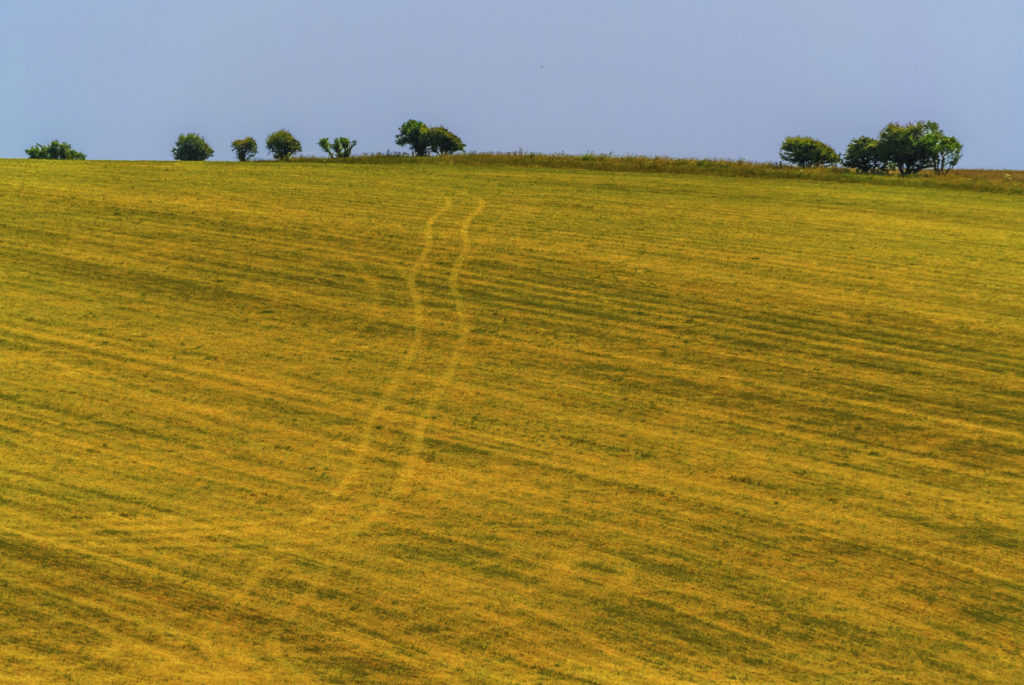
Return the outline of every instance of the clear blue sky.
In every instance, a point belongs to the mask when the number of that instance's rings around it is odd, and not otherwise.
[[[0,157],[23,157],[25,147],[59,137],[94,159],[167,159],[179,132],[200,132],[216,150],[215,160],[231,158],[230,140],[251,135],[261,143],[276,128],[289,128],[312,154],[320,136],[358,138],[357,153],[393,149],[396,128],[409,117],[448,127],[477,151],[603,152],[774,160],[785,135],[811,135],[843,150],[852,137],[875,134],[888,121],[934,120],[966,146],[962,167],[1024,169],[1024,2],[1017,0],[597,0],[437,1],[221,0],[0,0]]]

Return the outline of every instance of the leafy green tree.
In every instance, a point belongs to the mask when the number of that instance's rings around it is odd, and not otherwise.
[[[282,129],[269,135],[266,140],[266,146],[276,160],[289,160],[294,153],[301,152],[302,148],[300,143],[288,130]]]
[[[945,135],[941,130],[937,130],[934,134],[930,134],[929,141],[932,152],[932,167],[937,174],[945,174],[959,162],[962,155],[963,145],[954,137]]]
[[[888,163],[880,156],[878,148],[878,140],[865,136],[850,141],[843,159],[843,166],[854,169],[864,173],[876,173],[888,169]]]
[[[958,162],[963,148],[956,139],[945,135],[936,123],[931,121],[918,121],[902,125],[890,122],[879,134],[878,143],[879,154],[903,175],[917,173],[926,168],[933,167],[941,172],[947,170]]]
[[[25,150],[28,158],[33,159],[68,160],[82,160],[86,159],[86,155],[73,149],[68,143],[56,140],[52,140],[48,145],[37,144],[32,147]]]
[[[400,126],[399,132],[395,139],[396,144],[403,146],[408,146],[416,156],[422,156],[426,155],[429,147],[427,134],[429,129],[423,122],[414,119],[410,119]]]
[[[416,156],[424,156],[430,153],[441,155],[451,154],[466,149],[463,141],[452,132],[443,127],[428,127],[421,121],[410,119],[401,126],[395,140],[398,145],[409,147]]]
[[[452,154],[465,149],[465,145],[461,139],[453,133],[443,127],[432,127],[427,130],[426,135],[426,141],[428,149],[435,154],[442,155]]]
[[[802,167],[833,165],[839,163],[840,159],[834,149],[822,142],[809,137],[787,137],[780,147],[780,156],[783,161]]]
[[[203,137],[195,133],[180,134],[172,151],[172,154],[175,160],[182,161],[203,161],[213,155],[214,151],[207,143]]]
[[[870,173],[895,168],[901,175],[914,174],[930,167],[940,174],[945,173],[959,162],[962,155],[962,144],[954,137],[945,135],[937,123],[930,121],[919,121],[905,124],[890,123],[881,130],[877,139],[862,137],[855,139],[849,144],[843,163],[847,167]]]
[[[252,160],[258,152],[258,146],[256,141],[251,137],[246,138],[233,141],[231,145],[239,162],[243,162]]]
[[[331,141],[325,137],[318,140],[318,145],[327,153],[330,158],[335,158],[350,157],[352,150],[358,141],[348,139],[344,137],[339,137],[335,138]]]
[[[351,156],[352,150],[356,145],[358,141],[348,139],[344,137],[337,137],[332,143],[332,148],[338,157],[342,157],[346,158]]]

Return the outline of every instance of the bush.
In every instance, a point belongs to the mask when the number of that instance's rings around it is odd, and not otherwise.
[[[73,149],[68,143],[56,140],[52,140],[48,145],[38,144],[25,150],[29,159],[73,160],[82,160],[86,159],[86,155]]]
[[[339,137],[335,138],[331,141],[325,137],[318,140],[318,145],[327,153],[329,158],[335,158],[350,157],[352,150],[358,141],[348,139],[344,137]]]
[[[875,173],[884,171],[888,169],[888,162],[879,155],[878,140],[866,136],[862,136],[851,141],[847,148],[843,161],[843,166],[854,169],[864,173]]]
[[[840,161],[839,155],[828,145],[815,139],[807,137],[787,137],[783,142],[780,148],[780,156],[783,161],[794,164],[801,167],[828,166],[836,164]]]
[[[182,161],[203,161],[213,155],[214,151],[200,135],[193,133],[179,135],[175,146],[172,150],[172,154],[175,160]]]
[[[465,149],[465,145],[459,137],[443,127],[434,127],[428,129],[426,133],[426,143],[429,150],[435,154],[442,155],[452,154]]]
[[[256,141],[251,137],[246,138],[233,141],[231,145],[239,162],[243,162],[252,160],[258,152],[258,146]]]
[[[287,130],[282,129],[269,135],[266,140],[266,146],[276,160],[289,160],[293,154],[301,152],[302,148],[298,140]]]

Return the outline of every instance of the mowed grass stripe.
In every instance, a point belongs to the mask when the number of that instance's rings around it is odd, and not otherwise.
[[[722,682],[1007,682],[1021,671],[1021,527],[1022,387],[1021,210],[1011,197],[927,188],[898,188],[762,179],[432,166],[85,164],[72,166],[5,162],[2,177],[0,255],[6,299],[0,310],[0,534],[22,551],[0,566],[0,581],[19,594],[0,624],[0,660],[45,681],[61,677],[148,680]],[[423,227],[446,197],[454,198],[423,255]]]

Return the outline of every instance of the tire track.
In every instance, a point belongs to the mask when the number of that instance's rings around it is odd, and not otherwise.
[[[371,473],[372,478],[355,479],[359,474],[351,475],[342,480],[302,523],[308,526],[322,520],[326,508],[337,508],[339,500],[346,499],[345,516],[349,521],[344,531],[351,537],[381,518],[390,500],[397,496],[407,496],[423,446],[427,426],[432,419],[439,402],[452,382],[468,340],[470,327],[459,285],[462,270],[471,248],[470,229],[472,222],[486,209],[486,201],[477,197],[477,205],[459,224],[459,249],[448,275],[448,290],[456,313],[457,335],[443,372],[436,380],[427,398],[426,407],[418,417],[411,434],[412,448],[398,459],[401,463],[385,492],[374,492],[386,480],[376,473]],[[407,374],[419,356],[425,319],[421,295],[416,280],[429,258],[426,235],[433,227],[432,221],[425,231],[425,247],[407,277],[407,284],[413,305],[415,336],[399,371],[393,377],[389,387],[366,420],[355,454],[356,463],[366,463],[368,450],[376,427],[396,387]],[[451,198],[446,198],[445,208],[438,216],[451,208]],[[396,466],[390,462],[385,467],[395,473]],[[361,506],[356,500],[357,496],[365,499]]]
[[[446,196],[442,207],[426,220],[423,231],[423,243],[420,253],[406,275],[406,282],[413,308],[414,336],[398,367],[391,376],[364,422],[356,448],[352,457],[353,466],[342,480],[322,499],[315,505],[311,514],[301,522],[305,528],[322,518],[323,511],[329,506],[344,492],[358,487],[360,480],[371,481],[373,476],[355,472],[366,462],[366,454],[373,436],[374,428],[399,386],[408,374],[410,368],[420,354],[424,316],[423,311],[422,296],[417,285],[417,280],[433,249],[435,222],[452,207],[451,198]],[[259,584],[282,565],[278,560],[273,560],[257,565],[247,576],[245,581],[225,604],[225,612],[234,611],[248,598]]]
[[[406,282],[413,310],[414,338],[404,355],[399,367],[391,377],[364,423],[353,457],[357,464],[365,461],[368,448],[373,437],[374,429],[398,387],[407,375],[414,361],[419,357],[422,346],[424,317],[422,299],[417,283],[418,277],[429,257],[433,246],[435,221],[452,207],[451,197],[445,197],[444,207],[426,221],[423,234],[423,246],[414,264],[407,273]],[[332,498],[337,498],[344,492],[353,488],[356,474],[351,470],[328,495]]]
[[[350,544],[368,527],[384,518],[392,503],[410,496],[421,463],[421,456],[427,427],[433,419],[439,402],[452,384],[469,339],[470,325],[459,283],[463,268],[471,249],[470,226],[486,207],[486,202],[477,196],[477,205],[459,224],[459,248],[447,278],[448,292],[455,310],[457,334],[443,371],[437,378],[428,396],[426,407],[418,417],[411,435],[412,446],[405,455],[395,455],[398,465],[388,461],[387,468],[392,473],[389,484],[387,475],[378,475],[376,481],[365,479],[362,483],[346,477],[330,494],[315,505],[310,515],[301,522],[300,530],[311,539],[317,534],[313,527],[317,524],[333,525],[332,511],[344,507],[345,521],[335,544],[342,539]],[[408,275],[407,282],[414,307],[415,336],[399,371],[394,374],[387,391],[366,421],[357,454],[364,463],[376,423],[387,400],[419,357],[424,319],[421,294],[415,280],[426,263],[432,238],[433,223],[429,221],[425,231],[424,249]],[[265,567],[242,588],[230,605],[235,608],[269,575],[283,566],[279,561]],[[300,609],[294,604],[280,616],[286,620],[296,620]],[[450,207],[450,199],[446,198],[445,208],[438,216]],[[382,493],[380,483],[388,484]]]
[[[459,288],[459,279],[471,246],[470,227],[474,219],[482,213],[486,207],[486,202],[478,196],[476,208],[460,223],[460,245],[458,254],[449,273],[448,288],[456,313],[458,336],[451,351],[443,374],[436,383],[429,397],[426,409],[418,419],[413,434],[413,446],[406,460],[406,466],[399,474],[393,486],[388,500],[408,497],[411,492],[424,442],[424,438],[427,425],[432,419],[439,402],[452,383],[469,338],[470,328],[463,298]],[[386,501],[377,512],[377,519],[382,514]]]

